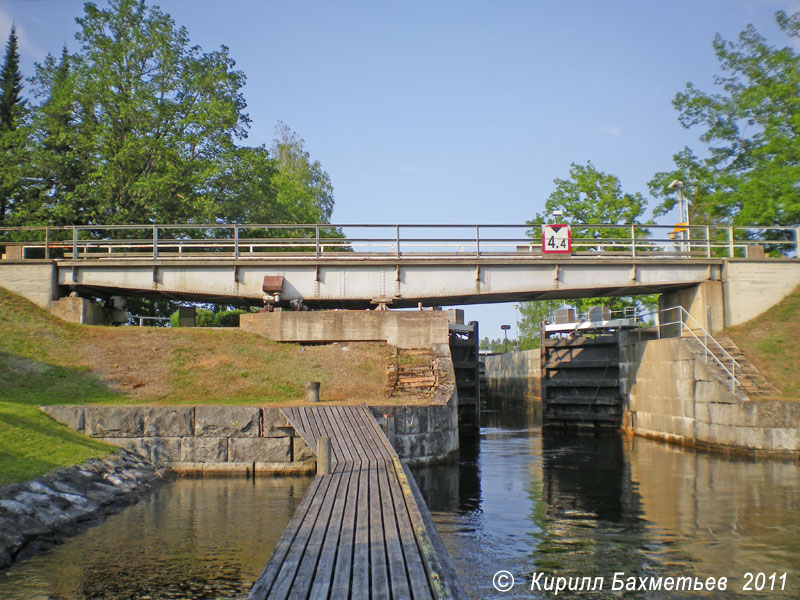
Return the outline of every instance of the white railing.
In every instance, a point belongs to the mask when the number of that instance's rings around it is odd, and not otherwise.
[[[708,362],[709,356],[723,371],[729,380],[731,391],[734,392],[737,386],[742,387],[736,375],[737,371],[741,366],[695,318],[682,306],[674,306],[647,315],[643,315],[639,318],[654,314],[658,320],[656,324],[659,338],[663,337],[664,328],[677,327],[677,337],[690,337],[696,340],[702,347],[704,351],[705,361]],[[678,315],[671,317],[666,316],[670,313]],[[719,357],[715,351],[719,351]]]
[[[334,258],[351,255],[385,257],[474,257],[542,257],[541,224],[473,224],[469,225],[433,224],[146,224],[142,225],[105,225],[53,227],[0,227],[0,250],[10,259],[36,258],[41,259],[60,258],[83,259],[185,257],[281,258],[298,257]],[[572,224],[572,257],[662,258],[762,257],[765,248],[775,256],[800,257],[800,227],[724,227],[693,225],[678,230],[668,225],[644,225]]]

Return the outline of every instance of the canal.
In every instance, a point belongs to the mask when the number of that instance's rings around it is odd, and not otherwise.
[[[695,452],[646,440],[604,436],[544,436],[532,415],[488,412],[478,440],[463,449],[461,464],[414,469],[417,479],[463,581],[475,598],[556,598],[544,588],[555,577],[590,579],[596,588],[601,576],[603,589],[561,592],[557,598],[800,598],[800,465],[764,460],[756,461]],[[309,478],[180,480],[53,550],[0,573],[0,599],[245,598],[308,485]],[[692,582],[726,578],[725,591],[612,591],[614,573],[624,573],[624,583],[659,582],[664,586],[668,577],[692,577]],[[492,581],[508,585],[509,579],[493,579],[496,571],[507,570],[517,581],[508,593],[497,592]],[[536,576],[541,590],[530,584]],[[749,580],[753,591],[742,590]]]

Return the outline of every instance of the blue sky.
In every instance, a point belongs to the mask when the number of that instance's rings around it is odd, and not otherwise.
[[[719,68],[710,45],[716,32],[731,40],[750,22],[777,46],[789,43],[773,23],[775,10],[800,11],[800,0],[528,1],[281,2],[246,0],[166,0],[156,3],[189,31],[191,41],[208,50],[224,44],[247,76],[245,94],[253,123],[247,144],[271,143],[276,122],[282,120],[303,137],[313,158],[320,160],[332,179],[336,201],[334,223],[522,223],[541,210],[556,177],[566,177],[570,163],[592,161],[598,169],[620,176],[624,191],[647,193],[646,183],[656,171],[669,169],[672,155],[686,144],[700,149],[696,132],[682,129],[670,101],[689,82],[710,91]],[[0,34],[5,41],[12,22],[18,26],[24,76],[32,75],[34,62],[59,51],[64,42],[74,50],[75,17],[81,15],[83,2],[73,0],[0,0]],[[467,309],[467,318],[480,320],[483,334],[500,337],[500,322],[514,322],[511,304]]]

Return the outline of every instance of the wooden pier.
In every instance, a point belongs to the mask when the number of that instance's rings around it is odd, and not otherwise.
[[[282,414],[312,449],[316,449],[319,437],[330,437],[332,470],[330,475],[316,475],[270,559],[250,593],[250,600],[279,599],[430,599],[466,597],[445,548],[411,474],[403,465],[367,406],[283,407]]]

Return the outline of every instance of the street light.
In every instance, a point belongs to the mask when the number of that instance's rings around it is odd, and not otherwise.
[[[507,352],[507,342],[508,344],[507,331],[511,329],[511,325],[505,324],[501,325],[501,330],[503,330],[505,338],[504,345],[504,353]]]
[[[516,338],[516,348],[519,348],[520,334],[518,313],[520,306],[519,304],[514,304],[513,307],[515,311]]]
[[[688,198],[685,197],[682,191],[684,185],[682,181],[676,179],[671,182],[668,187],[672,189],[676,190],[679,206],[680,220],[683,225],[685,225],[685,233],[684,238],[687,242],[687,249],[690,249],[690,231],[689,227],[690,223],[689,218],[689,203]],[[684,204],[685,206],[685,219],[684,216]]]

